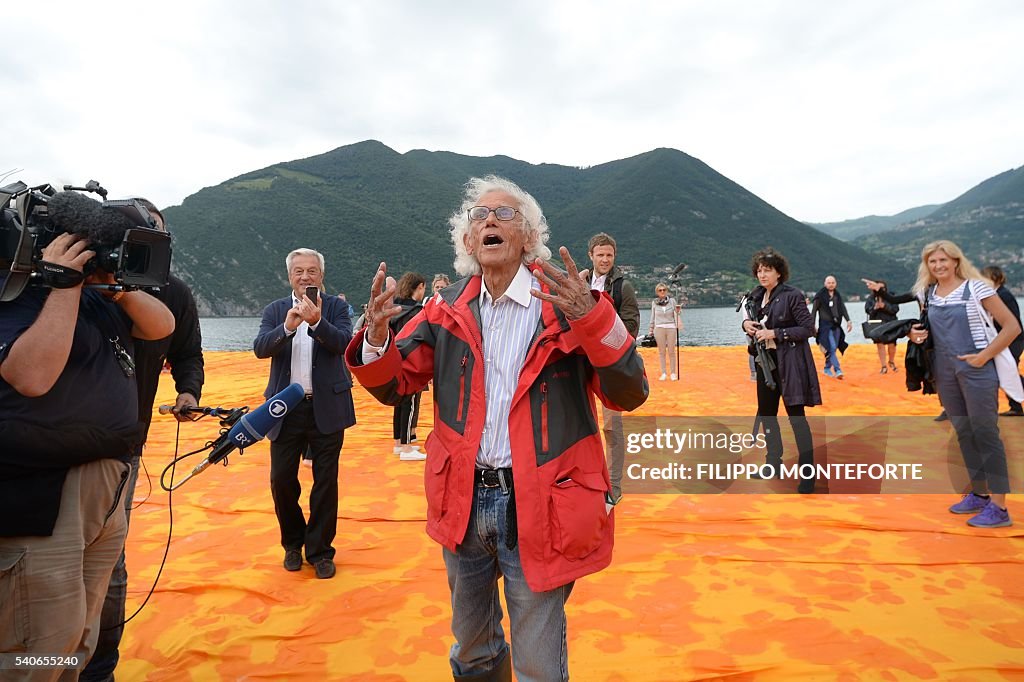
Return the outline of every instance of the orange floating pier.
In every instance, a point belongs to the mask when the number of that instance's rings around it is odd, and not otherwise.
[[[1024,506],[1018,493],[1008,499],[1016,527],[978,531],[945,510],[955,495],[708,495],[627,494],[617,515],[616,555],[610,569],[578,581],[568,604],[570,675],[578,681],[783,680],[1024,680]],[[174,453],[177,421],[156,416],[144,458],[150,479],[140,476],[127,546],[130,615],[146,596],[162,560],[171,516],[174,524],[165,568],[150,603],[126,627],[117,677],[122,680],[341,680],[385,682],[447,680],[450,607],[440,548],[424,534],[423,462],[401,462],[391,452],[391,410],[355,388],[358,425],[347,432],[341,459],[337,577],[318,581],[309,565],[297,573],[285,572],[269,487],[269,447],[265,441],[230,459],[229,467],[211,467],[169,496],[156,480]],[[750,415],[756,403],[744,347],[682,349],[681,382],[651,381],[652,395],[636,415]],[[825,404],[809,415],[937,415],[936,397],[906,392],[902,373],[879,375],[874,347],[857,344],[842,358],[846,381],[821,378]],[[270,364],[241,351],[206,354],[207,377],[203,405],[260,405]],[[180,427],[180,453],[195,449],[217,435],[217,422],[207,419]],[[1024,443],[1024,419],[1000,419],[1004,442]],[[425,393],[418,435],[422,441],[430,429],[432,403]],[[165,374],[156,403],[172,403],[174,388]],[[656,354],[643,349],[649,375],[658,376]],[[312,473],[300,466],[300,479],[307,495]],[[193,457],[177,468],[178,479],[198,462]],[[952,431],[947,422],[933,425],[938,434]]]

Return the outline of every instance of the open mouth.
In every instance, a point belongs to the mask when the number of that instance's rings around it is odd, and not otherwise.
[[[491,234],[484,237],[483,242],[483,246],[489,246],[500,245],[504,243],[503,239],[499,236],[495,234]]]

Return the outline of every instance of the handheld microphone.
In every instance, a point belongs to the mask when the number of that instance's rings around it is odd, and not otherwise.
[[[215,441],[209,455],[198,465],[178,484],[173,487],[176,488],[211,465],[220,461],[237,448],[241,450],[263,439],[269,431],[283,419],[289,411],[299,404],[304,399],[305,391],[299,383],[294,383],[269,399],[262,405],[252,412],[244,415],[232,426],[230,430]]]
[[[192,414],[200,414],[206,416],[224,417],[229,415],[234,410],[218,407],[190,406],[185,406],[178,412],[185,415]],[[158,409],[159,414],[164,415],[173,413],[174,405],[160,405]]]

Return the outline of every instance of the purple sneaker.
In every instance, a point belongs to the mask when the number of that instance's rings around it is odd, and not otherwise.
[[[1008,511],[1001,508],[995,503],[990,501],[979,514],[967,520],[967,524],[974,527],[985,528],[997,528],[1011,526],[1012,524]]]
[[[956,514],[976,514],[982,511],[989,503],[989,498],[978,496],[972,492],[964,495],[961,501],[948,508],[950,512]]]

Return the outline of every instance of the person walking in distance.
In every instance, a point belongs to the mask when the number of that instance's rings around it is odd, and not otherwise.
[[[842,297],[837,288],[837,280],[832,274],[825,278],[822,288],[815,295],[811,312],[812,320],[816,315],[818,320],[815,333],[819,345],[825,353],[824,374],[842,380],[843,376],[838,355],[844,353],[848,346],[843,329],[842,322],[846,319],[846,332],[852,331],[852,325]]]

